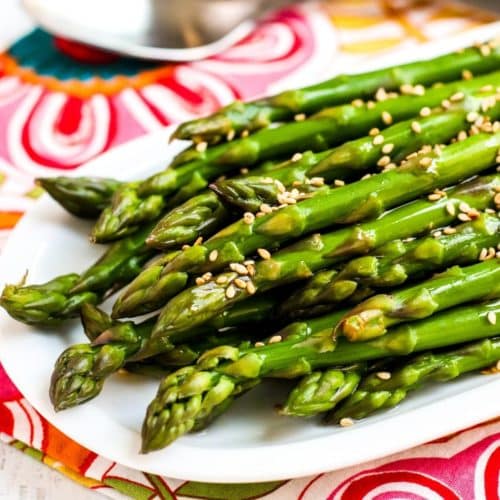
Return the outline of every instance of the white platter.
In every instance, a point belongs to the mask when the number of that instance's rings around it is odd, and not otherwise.
[[[287,389],[277,382],[266,383],[245,396],[205,432],[184,437],[163,451],[144,455],[138,453],[140,442],[139,430],[146,407],[156,391],[157,382],[137,376],[115,376],[110,378],[100,396],[83,406],[55,414],[48,399],[48,385],[53,365],[60,352],[70,344],[85,341],[76,320],[57,331],[43,331],[15,322],[2,311],[0,315],[0,356],[7,373],[27,399],[45,418],[71,438],[96,453],[130,467],[175,478],[212,482],[254,482],[293,478],[349,466],[399,451],[500,415],[500,377],[470,376],[455,382],[436,386],[411,396],[397,408],[367,419],[349,428],[325,427],[316,420],[297,420],[276,416],[272,407],[285,399]],[[0,261],[0,286],[18,281],[29,268],[29,283],[43,282],[58,274],[82,270],[103,251],[89,245],[87,240],[90,224],[72,218],[45,196],[19,223],[9,240]],[[78,172],[127,179],[142,177],[162,168],[183,145],[179,144],[167,145],[168,129],[119,147],[95,160]],[[500,30],[497,24],[445,45],[446,51],[490,36]],[[408,59],[429,57],[444,50],[437,45],[406,54]],[[384,57],[383,65],[392,62]]]

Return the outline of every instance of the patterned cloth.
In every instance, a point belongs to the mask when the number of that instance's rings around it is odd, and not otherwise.
[[[246,39],[220,56],[191,64],[161,65],[118,58],[63,40],[55,39],[38,28],[16,41],[0,58],[0,235],[5,237],[40,192],[33,186],[32,177],[71,170],[110,148],[169,124],[210,112],[236,98],[244,99],[324,78],[335,69],[355,67],[362,58],[378,53],[402,49],[495,20],[491,14],[448,2],[429,2],[404,10],[397,10],[387,3],[375,0],[329,1],[290,9],[271,15]],[[37,413],[16,389],[0,366],[0,438],[85,486],[114,498],[186,498],[353,499],[500,499],[500,421],[491,422],[400,454],[356,467],[296,480],[240,485],[204,484],[161,477],[126,468],[97,455],[64,436]],[[17,19],[8,14],[0,16],[0,38],[2,34],[2,19]]]

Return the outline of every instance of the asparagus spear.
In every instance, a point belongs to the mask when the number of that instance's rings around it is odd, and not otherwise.
[[[144,357],[160,352],[166,338],[174,339],[188,330],[219,314],[231,305],[252,295],[278,286],[310,277],[314,272],[332,266],[353,256],[366,253],[391,241],[420,234],[432,227],[441,227],[452,223],[456,218],[460,204],[464,202],[477,209],[484,209],[494,200],[500,181],[500,173],[470,181],[446,192],[446,196],[436,201],[418,200],[393,210],[375,220],[322,235],[316,234],[278,252],[256,264],[255,270],[247,269],[248,275],[238,275],[237,271],[243,271],[238,267],[235,272],[224,273],[199,286],[187,289],[169,301],[160,314],[152,335],[140,354]],[[233,282],[237,276],[246,283],[246,288],[239,287]]]
[[[400,367],[391,372],[384,372],[382,379],[376,372],[365,377],[359,386],[343,403],[340,407],[326,417],[327,421],[338,422],[344,418],[362,419],[378,410],[392,408],[402,401],[410,391],[417,390],[429,382],[447,382],[467,373],[488,367],[500,360],[500,337],[492,338],[474,342],[460,348],[437,353],[430,353],[419,356],[405,363]],[[335,407],[335,403],[331,407]]]
[[[151,228],[146,226],[143,230],[111,245],[101,258],[80,275],[74,273],[60,276],[46,283],[38,285],[25,285],[24,280],[16,285],[6,285],[0,298],[0,304],[13,318],[25,323],[35,325],[52,325],[58,323],[62,320],[77,316],[83,303],[96,304],[135,277],[140,271],[144,263],[153,256],[153,251],[146,247],[145,240]]]
[[[246,103],[238,101],[221,109],[215,114],[181,124],[173,134],[173,138],[200,140],[211,142],[217,142],[229,134],[238,133],[248,130],[256,130],[277,121],[291,120],[296,113],[311,113],[325,107],[345,103],[360,97],[367,97],[373,94],[380,88],[388,90],[397,90],[402,86],[408,87],[411,92],[411,85],[420,84],[426,85],[439,81],[448,81],[459,79],[465,69],[476,74],[486,73],[494,70],[498,67],[500,52],[496,47],[479,50],[474,46],[458,53],[452,53],[429,60],[415,62],[354,75],[340,75],[334,78],[309,87],[289,91],[273,96]]]
[[[360,173],[372,170],[385,154],[390,154],[391,163],[398,163],[412,153],[427,145],[433,145],[447,143],[462,130],[467,130],[471,124],[467,120],[468,109],[480,108],[481,98],[460,101],[457,105],[457,109],[433,114],[428,117],[408,120],[398,123],[383,130],[379,134],[383,140],[374,144],[374,136],[366,136],[343,144],[335,148],[319,153],[307,152],[287,162],[278,165],[259,176],[254,175],[217,181],[210,186],[224,201],[246,211],[257,212],[262,203],[275,204],[282,189],[281,184],[290,189],[298,184],[300,191],[315,192],[318,188],[309,182],[311,178],[320,177],[322,182],[332,182],[336,180],[348,180]],[[413,130],[415,122],[422,132],[415,134]],[[276,181],[271,183],[269,179]]]
[[[325,412],[333,408],[340,402],[351,395],[357,389],[365,367],[355,366],[344,368],[334,368],[321,371],[316,371],[304,377],[290,393],[284,406],[280,410],[280,414],[288,416],[310,417],[320,413]]]
[[[284,317],[304,317],[304,315],[314,315],[317,311],[351,297],[356,291],[398,286],[410,279],[419,278],[430,272],[438,270],[455,263],[464,264],[475,262],[483,249],[495,248],[500,242],[500,220],[496,216],[481,214],[478,218],[455,227],[449,227],[443,235],[438,238],[427,236],[409,241],[399,240],[393,241],[379,248],[372,254],[353,259],[337,270],[329,269],[315,274],[306,285],[290,295],[280,307],[279,314]]]
[[[147,239],[148,246],[164,250],[192,243],[199,237],[204,237],[209,236],[214,233],[229,222],[230,215],[228,211],[215,193],[208,191],[190,199],[166,214],[156,225],[151,232]]]
[[[457,82],[429,90],[422,96],[405,96],[380,102],[369,108],[348,105],[327,109],[308,120],[289,124],[276,128],[262,130],[251,136],[201,151],[189,151],[190,161],[177,168],[170,168],[153,176],[139,184],[132,183],[118,190],[110,206],[103,211],[92,233],[94,239],[99,242],[111,240],[136,229],[141,223],[158,217],[165,208],[171,208],[202,190],[213,180],[239,167],[253,165],[271,158],[276,158],[307,150],[318,151],[365,134],[373,127],[382,127],[384,123],[382,116],[388,113],[394,121],[401,121],[417,115],[424,106],[437,107],[444,100],[459,92],[470,95],[486,85],[500,85],[500,72],[465,82]],[[192,159],[194,152],[199,158]]]
[[[487,297],[496,298],[500,296],[500,260],[496,258],[465,267],[456,266],[428,280],[413,286],[396,291],[391,294],[381,294],[373,296],[362,302],[349,311],[335,328],[335,335],[343,334],[352,342],[368,340],[385,334],[390,326],[403,322],[425,318],[439,311],[467,302],[480,300]]]
[[[73,215],[84,218],[97,218],[101,212],[109,203],[113,195],[122,183],[114,179],[97,177],[75,177],[60,176],[56,177],[37,178],[35,183],[40,186],[56,201],[64,208]]]
[[[101,391],[105,381],[109,376],[124,367],[129,359],[137,352],[151,334],[155,317],[138,324],[114,321],[101,310],[86,303],[81,308],[81,317],[86,335],[91,340],[92,344],[79,344],[68,347],[58,358],[51,378],[50,395],[54,408],[58,411],[83,403],[97,396]],[[268,320],[277,302],[276,297],[268,296],[253,299],[236,307],[186,336],[184,340],[189,340],[190,336],[203,337],[197,343],[164,346],[166,352],[156,358],[156,362],[164,367],[182,366],[194,362],[200,353],[214,346],[227,344],[244,346],[242,327],[225,332],[221,330],[245,324],[254,324]],[[263,337],[266,331],[266,327],[261,327],[259,336]],[[249,338],[256,337],[255,331],[250,331]]]
[[[142,429],[142,452],[148,452],[162,448],[192,429],[199,414],[205,416],[215,406],[221,406],[226,399],[234,396],[245,381],[258,380],[266,376],[293,378],[308,374],[317,369],[367,361],[397,355],[404,355],[495,336],[500,333],[500,325],[487,320],[494,314],[500,314],[500,301],[492,301],[485,304],[453,308],[417,322],[405,324],[393,328],[385,336],[362,343],[350,343],[341,338],[336,345],[332,340],[330,325],[339,320],[339,311],[304,323],[302,330],[309,330],[309,336],[298,335],[260,347],[244,350],[229,346],[219,347],[205,353],[199,358],[196,366],[184,368],[166,377],[160,384],[157,395],[149,405]]]

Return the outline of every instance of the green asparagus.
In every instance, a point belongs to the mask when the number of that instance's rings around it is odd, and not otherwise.
[[[315,112],[325,107],[345,103],[357,98],[371,96],[380,88],[387,90],[399,90],[402,85],[402,91],[417,92],[411,85],[420,84],[426,85],[438,82],[444,82],[460,79],[465,69],[478,75],[496,70],[500,62],[500,50],[495,46],[491,50],[472,47],[458,53],[452,53],[429,60],[419,61],[354,75],[340,75],[334,78],[309,87],[284,92],[274,96],[247,103],[237,102],[223,108],[213,115],[181,124],[173,134],[173,138],[203,140],[213,143],[225,138],[228,134],[240,133],[247,130],[252,131],[265,127],[274,122],[290,120],[295,114]]]
[[[229,222],[230,214],[214,192],[206,192],[190,199],[181,205],[168,212],[157,224],[153,229],[147,239],[148,246],[164,250],[174,247],[180,247],[184,244],[190,244],[200,237],[207,237],[214,233]]]
[[[405,363],[400,367],[391,372],[374,373],[364,378],[358,388],[343,403],[338,409],[327,415],[326,420],[332,422],[340,422],[343,418],[358,419],[364,418],[378,410],[392,408],[402,401],[410,391],[417,390],[429,382],[446,382],[454,379],[466,373],[489,367],[500,360],[500,337],[493,338],[471,343],[461,348],[437,353],[430,353],[422,355]]]
[[[352,296],[357,291],[398,286],[410,279],[423,277],[427,274],[453,264],[468,264],[477,261],[483,249],[495,248],[500,242],[500,219],[493,215],[481,214],[478,218],[455,227],[449,226],[439,238],[428,236],[409,241],[397,240],[378,248],[374,253],[351,260],[338,269],[329,269],[315,274],[308,283],[291,294],[280,307],[279,314],[284,317],[299,317],[310,316]]]
[[[336,344],[331,338],[331,326],[340,318],[338,312],[303,323],[303,330],[309,330],[309,336],[299,335],[260,347],[244,350],[228,346],[219,347],[206,352],[199,358],[196,366],[184,368],[166,377],[160,384],[157,395],[149,405],[142,429],[142,452],[148,452],[162,448],[192,429],[199,415],[204,416],[216,406],[222,405],[225,400],[234,396],[245,381],[257,380],[265,376],[294,378],[309,374],[316,369],[345,365],[397,355],[403,355],[491,337],[500,334],[500,325],[489,321],[492,314],[500,315],[500,301],[493,301],[485,304],[454,308],[419,321],[394,327],[385,336],[362,343],[350,343],[341,338]]]
[[[470,181],[456,188],[445,191],[445,196],[436,201],[418,200],[388,212],[375,220],[322,235],[316,234],[276,253],[258,262],[252,272],[247,268],[247,274],[239,274],[244,270],[233,266],[237,271],[220,274],[202,285],[185,290],[169,301],[160,314],[152,335],[140,353],[145,357],[161,352],[165,338],[170,338],[174,343],[177,336],[217,315],[232,305],[254,294],[288,283],[308,278],[315,272],[346,260],[354,255],[364,254],[388,242],[401,238],[411,237],[423,233],[433,227],[442,227],[454,222],[462,202],[479,210],[487,207],[494,201],[500,181],[500,173],[491,176]],[[237,276],[246,283],[246,288],[236,286],[233,282]]]
[[[88,304],[82,304],[81,317],[87,337],[91,340],[92,344],[79,344],[71,346],[62,353],[56,362],[50,384],[50,397],[55,409],[59,411],[85,402],[97,396],[101,391],[107,377],[121,369],[140,348],[150,335],[156,318],[149,319],[138,324],[114,321],[102,311]],[[202,327],[187,334],[183,340],[188,340],[192,337],[202,337],[197,343],[164,346],[164,353],[156,358],[156,363],[162,366],[182,366],[194,362],[200,353],[211,347],[228,344],[241,345],[245,337],[240,325],[247,324],[254,325],[268,319],[277,303],[277,298],[271,296],[259,297],[237,306]],[[263,324],[257,337],[254,327],[249,333],[249,338],[258,338],[264,336],[267,329]],[[236,326],[240,327],[226,332],[223,330]]]
[[[477,97],[474,101],[464,100],[456,105],[462,108],[433,114],[429,117],[408,120],[389,127],[379,133],[383,140],[380,144],[374,144],[374,136],[368,136],[345,143],[335,148],[319,153],[309,151],[271,169],[259,176],[253,175],[241,178],[232,178],[216,182],[210,187],[227,202],[249,212],[258,212],[262,203],[276,204],[279,195],[283,190],[283,186],[290,189],[298,186],[301,192],[316,192],[318,188],[310,179],[318,178],[319,183],[353,179],[358,174],[373,170],[386,154],[390,154],[390,161],[394,164],[398,163],[414,152],[427,145],[445,144],[460,132],[469,128],[471,124],[466,120],[468,112],[464,109],[480,108],[481,99]],[[414,122],[420,126],[421,133],[415,134],[412,129]]]
[[[349,311],[341,321],[336,326],[335,335],[344,335],[351,342],[363,341],[383,335],[390,326],[403,322],[425,318],[439,311],[467,302],[480,300],[486,298],[496,298],[500,296],[500,260],[494,258],[477,264],[465,267],[456,266],[430,279],[416,285],[396,291],[391,294],[381,294],[373,296],[362,302]]]
[[[49,177],[36,179],[36,184],[40,186],[56,201],[64,208],[73,215],[84,218],[97,218],[105,207],[108,205],[113,195],[122,183],[114,179],[95,177],[74,177],[60,176],[58,177]]]
[[[111,245],[101,258],[80,275],[74,273],[60,276],[46,283],[39,285],[25,285],[24,280],[16,285],[6,285],[0,298],[0,304],[11,316],[19,321],[33,325],[52,325],[69,318],[77,316],[83,303],[96,304],[131,280],[138,275],[144,263],[153,256],[153,251],[145,246],[145,240],[151,228],[148,226],[139,232]]]
[[[322,150],[349,139],[366,134],[371,128],[384,126],[383,113],[389,113],[393,121],[401,121],[418,115],[423,107],[437,107],[445,100],[458,92],[470,95],[487,85],[500,85],[500,73],[494,73],[473,80],[457,82],[429,90],[422,96],[405,96],[380,102],[369,108],[348,105],[327,109],[307,120],[260,131],[249,137],[196,152],[199,159],[193,159],[178,168],[169,168],[138,184],[132,183],[121,188],[115,193],[111,204],[102,213],[92,233],[95,241],[108,241],[133,231],[143,222],[157,218],[167,208],[172,208],[205,188],[213,180],[231,171],[273,158],[287,156],[299,151]]]
[[[354,366],[345,368],[335,368],[314,372],[302,378],[298,385],[291,391],[284,406],[280,410],[280,414],[288,416],[308,417],[331,410],[341,401],[350,396],[357,388],[363,373],[365,367]]]

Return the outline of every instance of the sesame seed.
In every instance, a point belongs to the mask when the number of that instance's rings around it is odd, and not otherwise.
[[[244,129],[241,133],[241,137],[244,138],[248,137],[249,135],[249,131],[248,129]]]
[[[246,284],[246,289],[249,294],[252,295],[256,293],[256,288],[252,281],[248,281]]]
[[[441,195],[437,193],[431,193],[433,194],[429,194],[428,197],[429,201],[436,201],[440,199],[441,199]]]
[[[212,250],[209,255],[209,261],[212,262],[216,261],[216,260],[218,256],[218,251],[216,250]]]
[[[377,163],[378,166],[383,167],[387,166],[391,161],[391,159],[389,156],[385,155],[380,158]]]
[[[351,103],[351,105],[358,108],[363,106],[364,105],[364,101],[363,100],[358,98],[358,99],[353,100]]]
[[[203,237],[201,236],[199,236],[195,241],[193,245],[195,246],[200,245],[201,245],[203,241]]]
[[[431,115],[431,108],[426,106],[421,109],[419,114],[423,117],[427,117]]]
[[[482,87],[481,87],[480,91],[485,92],[492,92],[493,90],[493,85],[489,84],[486,85]]]
[[[255,274],[255,268],[254,264],[248,264],[246,265],[248,272],[249,276],[254,276]]]
[[[381,116],[384,123],[384,124],[389,125],[393,123],[393,119],[391,114],[389,112],[385,111],[383,111]]]
[[[282,182],[276,179],[275,182],[275,184],[278,189],[278,191],[282,193],[286,191],[286,189]]]
[[[243,264],[237,263],[231,263],[229,266],[231,270],[241,275],[246,275],[248,274],[248,270],[247,269]]]
[[[375,136],[379,134],[380,132],[380,130],[379,129],[375,127],[375,128],[370,129],[369,134],[371,136]]]
[[[228,142],[229,141],[232,141],[235,137],[236,133],[234,129],[231,129],[227,134],[226,138]]]
[[[265,214],[268,214],[272,212],[272,209],[270,205],[266,203],[262,203],[259,208],[261,209],[259,210]]]
[[[428,167],[432,164],[433,160],[432,158],[428,157],[424,157],[419,160],[419,165],[421,165],[423,167]]]
[[[463,100],[465,96],[466,95],[462,92],[457,92],[450,97],[450,101],[455,102],[459,102]]]
[[[397,168],[397,165],[394,163],[389,163],[388,166],[387,164],[383,170],[384,172],[387,171],[392,170]]]
[[[490,55],[491,53],[491,49],[489,45],[485,44],[482,44],[479,49],[481,54],[481,55],[485,56],[485,57]]]
[[[479,117],[478,113],[474,111],[470,111],[466,116],[466,120],[471,123],[474,123]]]
[[[223,284],[227,283],[228,279],[227,276],[221,275],[217,277],[215,281],[216,281],[217,284]]]
[[[394,148],[394,144],[390,143],[386,143],[388,144],[384,144],[382,148],[382,153],[386,154],[390,154],[393,150]]]
[[[382,371],[376,374],[379,379],[384,380],[388,380],[391,378],[391,374],[390,372]]]
[[[200,286],[204,284],[205,284],[205,280],[201,277],[197,277],[195,281],[196,285]]]
[[[242,289],[246,289],[246,283],[243,279],[239,278],[236,278],[233,283],[239,288]]]
[[[376,100],[379,101],[383,101],[387,99],[387,93],[385,89],[383,88],[379,88],[376,93],[375,96]]]
[[[418,84],[414,86],[413,90],[413,94],[419,96],[423,96],[425,93],[425,89],[423,85],[419,84]]]
[[[212,277],[212,273],[211,272],[207,272],[203,274],[202,277],[205,281],[209,281]]]
[[[339,423],[341,427],[349,427],[353,425],[354,425],[354,420],[350,418],[346,417],[344,418],[342,418]]]
[[[257,251],[257,252],[261,258],[265,260],[269,260],[271,257],[271,255],[269,251],[263,248],[259,248]]]
[[[274,179],[270,177],[265,177],[260,181],[264,184],[272,184],[274,183]]]
[[[303,156],[302,153],[297,152],[297,153],[294,154],[291,159],[292,162],[296,162],[301,160]]]
[[[473,74],[470,70],[466,69],[462,71],[462,78],[465,80],[471,80],[473,78]]]
[[[467,213],[471,208],[467,203],[463,202],[462,201],[459,205],[459,210],[463,212]]]
[[[310,180],[310,184],[316,187],[318,187],[323,186],[325,182],[323,177],[312,177]]]
[[[467,214],[463,213],[459,213],[458,215],[458,219],[463,222],[467,222],[471,221],[471,219]]]
[[[489,311],[487,315],[488,322],[493,325],[496,325],[497,320],[496,315],[497,314],[493,311]]]
[[[373,143],[375,145],[379,145],[383,144],[384,140],[384,138],[381,134],[374,136]]]
[[[494,198],[494,202],[496,205],[500,205],[500,193],[497,193]]]
[[[372,174],[369,173],[365,174],[365,175],[361,177],[361,180],[367,179],[371,177],[371,175]]]
[[[340,187],[340,186],[344,186],[345,185],[345,181],[339,179],[335,179],[334,181],[334,185]]]
[[[453,227],[446,227],[443,229],[443,233],[447,235],[450,235],[456,233],[456,229]]]
[[[436,239],[441,237],[443,233],[442,232],[442,231],[437,230],[439,231],[435,231],[432,235]]]
[[[185,250],[184,251],[189,249],[190,247],[191,249],[190,245],[186,244],[184,244],[183,246],[182,244],[181,250]]]
[[[246,266],[255,264],[255,261],[252,259],[248,259],[244,261],[243,264],[246,265]]]
[[[421,133],[421,126],[417,121],[413,121],[411,125],[411,128],[413,132],[418,134]]]
[[[486,248],[482,248],[479,255],[478,259],[481,261],[483,261],[487,259],[488,253],[488,249]]]
[[[368,109],[372,109],[375,108],[375,102],[371,100],[369,100],[366,104],[366,105]]]
[[[400,90],[402,94],[412,94],[413,92],[413,86],[410,84],[404,84],[400,86]]]
[[[247,175],[249,173],[249,169],[245,167],[240,169],[240,173],[243,175]]]
[[[273,335],[268,341],[269,344],[278,343],[282,341],[282,336],[280,335]]]
[[[201,153],[205,152],[208,146],[208,143],[203,141],[204,142],[200,142],[197,144],[196,145],[195,149],[200,153]]]
[[[462,131],[459,132],[457,136],[457,140],[461,142],[462,141],[466,140],[468,137],[467,132],[462,130]]]
[[[304,121],[306,119],[306,115],[303,113],[299,113],[294,116],[294,120],[297,121]]]
[[[235,287],[231,284],[226,288],[226,290],[225,294],[227,298],[231,299],[235,297],[236,293],[236,291]]]
[[[243,221],[247,224],[251,224],[253,223],[255,219],[255,215],[253,213],[249,212],[245,212],[243,216]]]
[[[265,346],[265,343],[260,341],[256,342],[255,342],[254,346],[257,347],[261,347]]]
[[[451,102],[448,99],[444,99],[441,103],[441,107],[446,110],[447,108],[448,110],[451,106]]]
[[[457,212],[455,208],[455,206],[450,200],[446,205],[446,210],[450,215],[454,217],[455,216]]]

